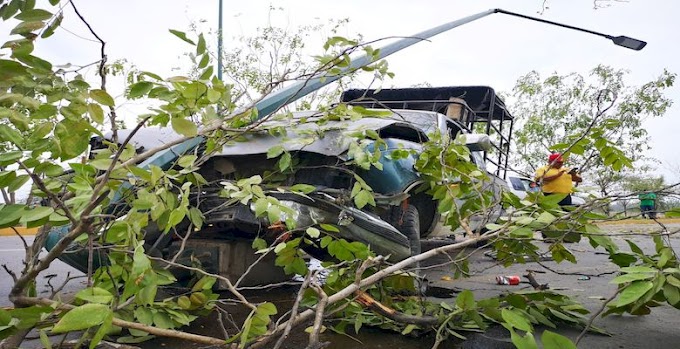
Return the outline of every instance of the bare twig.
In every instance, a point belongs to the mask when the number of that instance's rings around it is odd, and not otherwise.
[[[304,293],[309,285],[311,280],[314,273],[312,272],[308,272],[299,290],[296,298],[292,308],[290,312],[290,319],[292,320],[297,316],[299,304],[303,297]],[[288,321],[282,335],[280,336],[273,349],[279,349],[280,347],[287,338],[292,328],[293,321]]]
[[[588,331],[591,327],[594,321],[605,309],[608,304],[615,299],[618,295],[624,288],[619,288],[613,295],[606,300],[596,312],[591,315],[586,325],[576,339],[574,343],[577,347],[580,341]]]
[[[3,269],[10,275],[15,283],[16,283],[17,279],[17,277],[15,273],[11,270],[8,268],[6,264],[2,264]]]
[[[316,284],[312,284],[311,287],[319,296],[319,301],[317,304],[315,312],[315,318],[314,322],[313,327],[309,335],[309,341],[307,349],[319,349],[323,348],[329,344],[319,342],[319,335],[321,331],[323,324],[324,315],[326,306],[328,303],[328,297],[321,287]]]

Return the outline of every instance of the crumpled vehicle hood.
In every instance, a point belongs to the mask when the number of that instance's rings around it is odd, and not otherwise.
[[[312,117],[302,122],[301,117],[316,115],[312,112],[299,112],[294,119],[274,120],[263,123],[260,130],[247,133],[241,139],[229,142],[213,155],[219,156],[246,155],[267,153],[270,148],[280,145],[287,151],[302,151],[321,154],[328,156],[340,156],[348,150],[350,145],[354,140],[351,134],[368,130],[372,130],[379,133],[388,131],[391,136],[410,141],[420,143],[428,139],[426,135],[433,127],[426,123],[417,127],[407,121],[399,120],[397,114],[385,118],[367,117],[356,120],[328,121],[318,125]],[[139,151],[146,151],[183,137],[168,127],[151,127],[140,129],[130,141]],[[267,131],[276,127],[281,127],[285,128],[285,134],[273,135]],[[409,114],[423,114],[425,119],[432,119],[432,113],[419,111],[405,111]],[[119,130],[118,134],[119,140],[126,139],[132,130]],[[111,139],[111,133],[107,133],[104,138]]]

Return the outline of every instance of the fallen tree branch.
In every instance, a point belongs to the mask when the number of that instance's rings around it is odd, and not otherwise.
[[[356,297],[356,301],[365,307],[370,309],[375,312],[390,319],[401,323],[412,324],[423,326],[431,326],[436,325],[440,322],[437,317],[424,315],[416,316],[401,313],[383,304],[376,300],[367,293],[361,290],[354,291]]]
[[[299,290],[296,298],[292,308],[290,312],[290,319],[294,319],[297,316],[298,312],[299,305],[302,300],[305,291],[310,283],[312,276],[312,272],[308,273]],[[277,342],[273,349],[279,349],[280,347],[287,338],[292,328],[292,322],[289,321],[283,333]]]
[[[328,305],[333,304],[348,297],[361,288],[371,285],[396,272],[417,262],[422,261],[447,252],[453,250],[473,245],[481,241],[485,241],[499,236],[500,232],[507,230],[507,224],[494,231],[476,238],[453,244],[432,249],[418,255],[412,256],[369,276],[358,283],[353,283],[334,294],[328,297]],[[288,326],[288,322],[293,322],[293,327],[306,321],[316,314],[316,307],[303,312],[297,317],[277,326],[269,335],[251,346],[251,348],[267,348],[269,343],[280,335],[281,332]]]
[[[325,347],[331,343],[325,342],[319,342],[319,335],[321,331],[324,317],[325,309],[328,303],[328,297],[321,287],[315,284],[312,284],[311,287],[319,296],[319,301],[316,308],[314,324],[312,329],[309,335],[309,342],[306,349],[320,349]]]
[[[111,323],[115,326],[143,331],[154,335],[181,339],[203,344],[224,346],[226,343],[224,339],[200,335],[174,330],[161,328],[123,320],[114,317]],[[37,305],[56,306],[56,309],[67,310],[75,309],[75,306],[56,302],[45,298],[25,297],[17,297],[15,300],[15,304],[26,306]]]
[[[597,317],[603,312],[608,304],[616,298],[623,289],[624,288],[619,288],[615,293],[602,304],[598,311],[592,314],[588,322],[582,331],[573,343],[577,346],[580,341],[589,330],[592,326],[592,324]]]

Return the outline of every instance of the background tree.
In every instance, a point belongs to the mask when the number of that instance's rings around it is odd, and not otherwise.
[[[673,85],[676,75],[665,71],[656,79],[640,86],[626,86],[627,71],[601,65],[594,69],[585,77],[577,73],[565,75],[553,74],[544,79],[535,71],[520,78],[514,87],[512,109],[518,117],[519,128],[515,135],[516,155],[514,166],[521,171],[531,173],[544,164],[550,151],[561,151],[569,154],[569,167],[579,167],[586,181],[596,185],[601,195],[608,196],[614,185],[623,178],[619,172],[625,167],[639,167],[649,146],[649,138],[642,124],[647,117],[662,117],[672,102],[664,96],[664,90]]]
[[[269,11],[268,22],[263,26],[255,28],[255,34],[225,37],[222,54],[223,62],[223,80],[233,86],[236,103],[246,105],[252,103],[263,96],[280,89],[287,83],[304,80],[319,71],[321,64],[315,55],[317,47],[321,46],[327,38],[340,36],[358,43],[364,39],[361,34],[348,34],[350,19],[330,19],[313,24],[292,27],[288,25],[276,25],[286,10],[280,7],[270,6]],[[338,101],[340,95],[354,79],[354,75],[345,77],[336,83],[317,90],[289,105],[285,106],[283,110],[309,110],[322,105],[329,105]],[[198,35],[201,28],[200,22],[191,25],[190,31]],[[338,54],[341,52],[329,52],[329,54]],[[210,51],[216,52],[216,48]]]

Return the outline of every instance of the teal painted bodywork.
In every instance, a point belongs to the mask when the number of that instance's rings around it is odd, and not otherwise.
[[[370,170],[361,172],[361,176],[374,191],[374,192],[386,195],[394,195],[406,192],[410,188],[421,179],[414,167],[416,159],[413,155],[399,159],[392,159],[390,155],[392,151],[406,148],[417,149],[421,146],[419,144],[402,140],[386,139],[386,146],[381,146],[381,157],[379,161],[383,166],[382,171],[372,166]],[[373,153],[375,148],[374,143],[366,148]]]

